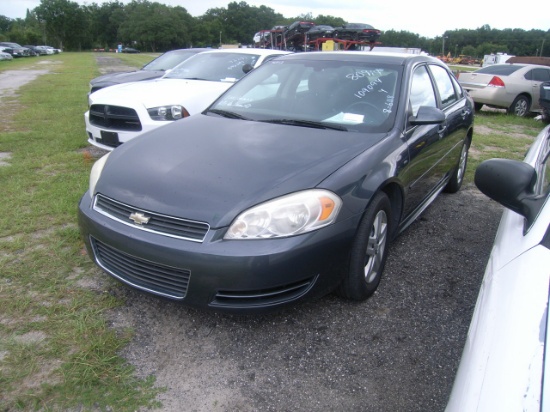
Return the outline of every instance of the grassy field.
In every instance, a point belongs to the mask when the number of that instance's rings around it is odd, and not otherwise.
[[[118,354],[132,336],[132,330],[116,331],[109,327],[108,314],[111,309],[124,303],[110,295],[99,282],[113,282],[93,265],[83,249],[76,221],[77,203],[87,187],[92,160],[88,152],[83,119],[89,80],[100,74],[93,53],[63,53],[59,55],[0,62],[0,72],[18,69],[48,69],[49,73],[20,88],[17,96],[2,98],[3,120],[0,126],[0,153],[8,165],[0,167],[2,198],[0,202],[0,362],[0,410],[114,410],[119,411],[158,406],[155,400],[154,378],[142,380],[136,378],[131,367]],[[497,111],[482,111],[476,117],[476,126],[465,184],[471,186],[475,167],[484,159],[495,157],[522,159],[528,147],[543,125],[532,118],[519,119]],[[151,55],[113,55],[138,68],[151,59]]]

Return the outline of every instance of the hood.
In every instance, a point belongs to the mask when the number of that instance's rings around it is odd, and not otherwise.
[[[203,110],[216,98],[233,84],[232,82],[220,82],[178,79],[162,79],[122,84],[99,90],[91,95],[91,104],[104,104],[135,108],[139,106],[146,108],[176,104],[183,105],[191,115]]]
[[[315,187],[326,178],[359,154],[383,139],[384,134],[368,135],[357,133],[326,130],[213,117],[200,114],[173,123],[145,134],[122,145],[111,153],[96,188],[98,192],[129,205],[167,215],[207,222],[214,228],[226,226],[241,212],[252,206],[288,193]]]
[[[166,73],[160,70],[154,71],[138,70],[140,71],[127,72],[111,73],[100,76],[90,81],[90,84],[93,86],[103,84],[111,84],[111,85],[123,83],[133,82],[154,79],[162,76]]]

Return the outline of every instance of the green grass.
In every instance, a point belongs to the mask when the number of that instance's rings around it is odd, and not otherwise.
[[[37,69],[48,67],[51,71],[19,89],[17,98],[3,99],[2,104],[12,116],[0,126],[0,152],[10,153],[9,166],[0,167],[2,198],[0,205],[0,284],[0,410],[43,410],[89,409],[135,410],[142,406],[154,406],[158,389],[153,389],[153,379],[141,380],[136,378],[131,367],[118,354],[132,336],[130,330],[116,331],[109,327],[105,312],[122,303],[110,295],[82,285],[98,280],[97,270],[84,252],[76,221],[77,203],[87,187],[91,161],[83,149],[87,147],[83,117],[89,80],[100,74],[91,53],[63,53],[55,56],[21,59],[1,64],[0,71],[28,68]]]
[[[136,54],[120,53],[121,54],[115,53],[116,57],[123,61],[127,65],[129,65],[137,67],[141,67],[148,63],[152,60],[160,55],[160,53],[140,53]]]
[[[474,133],[469,155],[469,162],[465,179],[465,184],[472,183],[476,167],[484,160],[499,157],[522,160],[533,141],[545,125],[539,121],[536,121],[533,117],[521,118],[504,113],[504,111],[492,111],[482,110],[476,114],[474,128]]]
[[[9,166],[0,167],[2,197],[0,207],[0,410],[109,410],[124,411],[157,406],[153,379],[142,380],[135,377],[134,370],[118,354],[132,336],[132,330],[115,330],[109,327],[107,315],[109,310],[124,303],[107,293],[99,282],[113,282],[96,268],[84,251],[76,221],[77,203],[87,187],[92,160],[85,150],[87,146],[83,117],[89,80],[100,74],[93,53],[63,53],[53,56],[32,58],[0,63],[0,71],[29,68],[36,69],[47,67],[52,71],[18,90],[18,97],[2,99],[3,121],[0,125],[0,153],[10,153]],[[495,112],[483,111],[477,114],[469,165],[465,183],[472,184],[474,168],[484,159],[495,157],[522,159],[528,147],[543,125],[532,118],[522,119]],[[140,67],[156,56],[143,54],[136,55],[112,53],[113,57],[120,58],[125,64]]]

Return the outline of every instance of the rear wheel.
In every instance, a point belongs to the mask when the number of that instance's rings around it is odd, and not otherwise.
[[[458,192],[462,184],[467,165],[469,144],[469,140],[466,140],[463,145],[460,156],[458,164],[455,169],[449,181],[445,187],[444,191],[448,193],[454,193]]]
[[[530,100],[527,96],[521,95],[516,97],[512,104],[508,109],[508,113],[513,114],[519,117],[525,117],[529,113],[530,105]]]
[[[373,294],[379,285],[387,256],[389,242],[391,215],[391,204],[386,194],[379,192],[372,199],[361,220],[351,248],[349,264],[347,271],[338,290],[339,295],[348,299],[359,301],[365,300]]]

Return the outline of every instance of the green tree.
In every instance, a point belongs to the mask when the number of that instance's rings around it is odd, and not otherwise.
[[[322,15],[318,15],[318,16],[313,19],[313,20],[316,24],[317,25],[328,25],[334,27],[340,27],[346,23],[344,19],[337,17]]]
[[[94,47],[107,48],[114,47],[118,40],[118,32],[121,25],[126,20],[126,16],[124,4],[119,1],[112,1],[99,5],[95,3],[89,6],[84,6],[89,14],[90,18],[90,32],[92,39],[92,43]]]
[[[41,0],[41,4],[34,10],[38,19],[45,24],[45,29],[48,36],[55,44],[61,48],[68,47],[74,47],[78,48],[88,30],[88,24],[84,11],[80,7],[78,3],[67,0]]]
[[[121,24],[118,34],[119,38],[124,44],[144,48],[154,52],[172,47],[175,45],[183,44],[190,41],[188,22],[191,17],[184,8],[179,7],[175,9],[156,2],[150,2],[146,0],[135,0],[126,6],[127,16],[126,20]]]
[[[0,16],[0,35],[5,35],[9,30],[13,22],[13,20],[5,16],[1,15]]]

